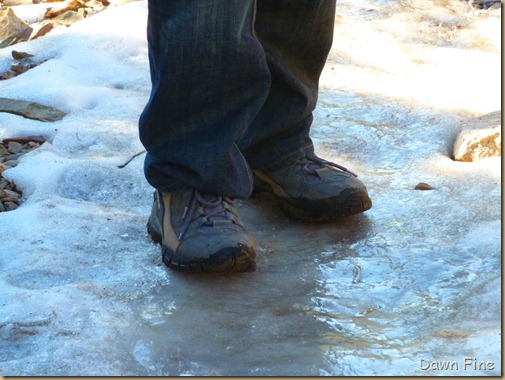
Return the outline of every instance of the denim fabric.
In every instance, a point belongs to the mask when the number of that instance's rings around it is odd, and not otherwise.
[[[145,166],[145,176],[153,187],[166,192],[185,187],[195,188],[203,192],[247,199],[253,188],[252,169],[281,166],[289,164],[313,150],[309,132],[318,92],[318,81],[332,43],[335,8],[334,0],[149,0],[148,32],[148,44],[152,86],[151,96],[140,118],[139,125],[140,138],[147,151]]]

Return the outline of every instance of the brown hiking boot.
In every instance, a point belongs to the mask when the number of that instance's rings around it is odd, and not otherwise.
[[[231,199],[219,196],[204,195],[195,190],[186,189],[170,193],[163,193],[155,190],[152,212],[147,225],[148,232],[154,242],[161,244],[163,263],[174,270],[188,272],[237,272],[254,271],[256,267],[255,260],[255,252],[256,244],[254,238],[245,230]]]
[[[357,177],[358,176],[342,166],[322,159],[314,154],[310,154],[297,161],[293,165],[276,170],[266,171],[259,170],[255,171],[255,192],[267,192],[272,194],[281,201],[281,205],[284,211],[290,216],[297,219],[310,222],[332,221],[343,217],[366,211],[372,207],[372,203],[365,186]]]

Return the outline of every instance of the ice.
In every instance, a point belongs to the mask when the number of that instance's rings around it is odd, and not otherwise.
[[[163,269],[159,248],[149,240],[145,228],[152,201],[152,188],[144,181],[142,155],[122,169],[117,167],[144,149],[138,140],[137,121],[150,93],[145,29],[147,6],[145,0],[112,7],[67,28],[58,28],[42,38],[16,45],[15,49],[33,54],[40,65],[17,77],[0,83],[1,96],[35,101],[62,109],[69,114],[61,122],[43,123],[0,112],[0,138],[42,134],[48,142],[21,158],[18,166],[3,173],[23,190],[23,204],[15,211],[0,213],[0,375],[35,376],[158,376],[175,375],[248,376],[501,375],[501,158],[492,158],[473,163],[454,162],[449,156],[461,119],[501,109],[500,10],[472,10],[466,2],[448,2],[339,0],[334,45],[324,72],[312,136],[319,154],[356,172],[368,186],[373,202],[372,210],[336,223],[319,225],[297,223],[286,218],[274,201],[256,198],[237,202],[241,215],[258,241],[258,270],[253,273],[219,276],[187,276]],[[454,361],[460,365],[452,370],[422,370],[421,361]],[[42,5],[15,7],[23,19],[36,20]],[[464,368],[464,359],[495,363],[493,369]],[[11,48],[0,49],[0,70],[12,65]],[[413,190],[420,181],[432,185],[434,191]]]

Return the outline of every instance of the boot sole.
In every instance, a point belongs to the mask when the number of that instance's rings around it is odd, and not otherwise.
[[[267,194],[277,199],[283,212],[292,218],[305,222],[313,223],[318,222],[329,222],[341,220],[342,218],[357,214],[369,210],[372,206],[372,202],[368,195],[367,191],[358,189],[344,192],[337,197],[316,201],[303,198],[301,199],[288,199],[277,196],[275,193],[262,189],[255,191],[255,195],[260,195]]]
[[[203,273],[244,272],[252,272],[256,270],[255,254],[255,250],[251,247],[244,246],[224,248],[215,253],[206,260],[190,261],[180,256],[170,248],[163,244],[161,235],[148,221],[147,226],[147,231],[153,242],[162,246],[162,261],[167,267],[180,272]]]

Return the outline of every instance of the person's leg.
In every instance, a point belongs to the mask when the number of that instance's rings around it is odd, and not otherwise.
[[[252,190],[252,173],[237,146],[237,142],[265,102],[270,86],[270,76],[263,49],[253,33],[255,3],[251,0],[149,0],[148,43],[152,85],[152,94],[139,122],[140,139],[146,148],[145,175],[151,186],[165,192],[188,187],[204,192],[232,197],[247,198]]]
[[[250,271],[255,269],[255,241],[244,227],[233,205],[232,197],[246,198],[250,195],[253,185],[253,174],[237,145],[237,141],[256,115],[266,99],[270,85],[270,76],[263,49],[253,33],[254,0],[149,0],[148,33],[149,58],[152,82],[152,94],[139,122],[140,139],[146,148],[145,172],[148,182],[156,188],[152,211],[148,223],[148,231],[154,241],[161,244],[163,264],[180,271]]]
[[[366,211],[372,206],[365,186],[355,175],[341,166],[322,160],[316,156],[309,134],[318,95],[318,82],[332,44],[335,12],[335,0],[257,0],[257,13],[255,29],[266,55],[272,81],[268,98],[260,111],[240,141],[240,146],[254,171],[256,183],[255,190],[268,192],[279,198],[287,214],[298,219],[309,221],[326,221]]]
[[[313,152],[312,142],[309,136],[309,131],[312,121],[312,112],[316,105],[318,94],[318,82],[332,44],[335,16],[335,0],[258,0],[255,27],[256,34],[265,52],[272,80],[269,95],[261,110],[240,140],[239,145],[252,168],[257,169],[286,165],[304,156],[308,152]]]

